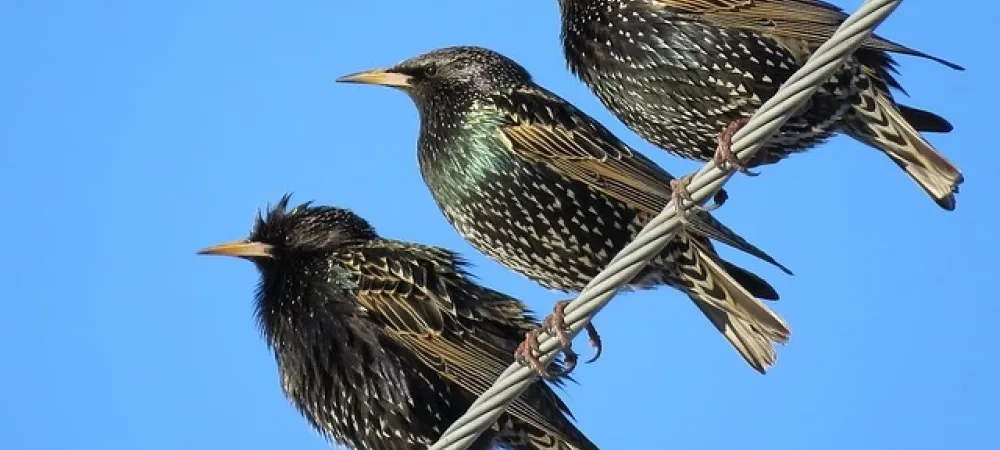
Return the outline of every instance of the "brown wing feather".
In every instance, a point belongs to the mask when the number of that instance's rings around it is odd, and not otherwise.
[[[499,376],[513,361],[512,352],[500,348],[475,336],[465,336],[459,340],[441,336],[399,335],[395,337],[401,344],[414,351],[423,362],[433,367],[445,377],[469,392],[477,396],[486,391]],[[508,412],[539,430],[543,430],[565,441],[574,441],[572,437],[566,435],[556,427],[539,411],[529,405],[522,395],[508,407]],[[532,387],[526,396],[548,395],[536,387]]]
[[[607,131],[581,120],[582,114],[572,110],[559,99],[539,90],[517,92],[516,100],[544,103],[544,108],[511,108],[520,111],[532,111],[535,116],[510,116],[510,123],[501,128],[502,138],[510,150],[523,158],[546,165],[569,178],[582,182],[619,201],[650,214],[657,214],[665,207],[670,198],[669,182],[674,179],[650,161],[621,143]]]
[[[400,258],[393,253],[398,250],[393,242],[386,242],[383,249],[367,247],[364,252],[344,252],[343,262],[353,273],[358,274],[356,293],[359,302],[396,332],[406,334],[440,334],[448,323],[455,324],[454,318],[459,312],[447,288],[435,271],[432,254],[422,254],[423,258]]]
[[[610,197],[651,217],[660,213],[671,200],[670,182],[675,178],[641,154],[633,151],[601,125],[559,98],[541,88],[534,87],[520,90],[495,101],[507,103],[506,112],[510,122],[500,128],[500,138],[511,152],[527,160],[543,164],[567,178],[581,182]],[[787,273],[792,273],[772,257],[720,223],[708,214],[698,214],[699,221],[692,219],[690,230],[731,246],[777,266]],[[522,107],[528,103],[534,103],[533,107]]]
[[[447,379],[476,396],[486,391],[500,374],[513,362],[513,345],[500,345],[511,337],[492,334],[495,327],[516,327],[518,336],[537,323],[527,319],[523,305],[511,298],[490,290],[466,285],[460,278],[467,276],[456,264],[455,255],[433,247],[400,244],[387,240],[379,244],[381,249],[370,244],[361,252],[345,252],[341,260],[357,275],[356,294],[359,302],[382,322],[387,336],[411,351],[423,362]],[[534,427],[565,441],[576,442],[581,436],[567,436],[542,413],[520,397],[507,409],[510,413]],[[551,390],[544,390],[538,385],[529,388],[528,397],[538,399],[547,396],[553,406],[565,407]],[[400,251],[419,253],[410,257],[400,257]],[[483,304],[469,302],[468,298],[474,298]],[[555,361],[553,367],[559,369],[562,363]],[[472,322],[480,322],[473,328]]]
[[[751,29],[776,37],[804,40],[817,46],[828,39],[848,16],[841,8],[833,4],[816,0],[653,0],[658,4],[680,16],[717,24],[721,26]],[[873,34],[863,43],[863,48],[901,53],[930,59],[957,70],[964,70],[961,66],[945,60],[902,45]]]
[[[791,37],[820,42],[829,37],[847,16],[842,9],[829,3],[806,0],[655,0],[660,4],[679,15],[724,26],[753,29],[777,36]]]
[[[527,159],[544,163],[567,177],[584,183],[625,204],[654,215],[665,207],[670,197],[670,192],[666,187],[670,177],[657,178],[643,167],[635,165],[632,152],[607,152],[584,135],[564,128],[538,124],[520,124],[506,127],[502,131],[510,144],[509,148]],[[579,154],[589,151],[594,152],[586,157]]]

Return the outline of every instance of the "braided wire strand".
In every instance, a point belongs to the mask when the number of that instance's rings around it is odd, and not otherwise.
[[[742,161],[748,161],[757,151],[795,112],[844,62],[900,4],[903,0],[867,0],[845,20],[833,35],[786,81],[775,95],[761,106],[745,126],[734,134],[731,148]],[[640,231],[634,240],[619,252],[602,272],[596,275],[565,309],[565,319],[571,337],[575,337],[621,288],[643,269],[649,261],[664,248],[680,225],[675,202],[670,202],[665,209]],[[466,450],[481,433],[494,424],[510,403],[518,397],[539,376],[532,368],[515,362],[502,373],[491,387],[482,394],[460,418],[456,420],[428,450]],[[721,189],[733,174],[719,169],[711,160],[695,174],[688,188],[695,203],[685,202],[685,207],[703,203]],[[539,335],[539,347],[543,354],[540,359],[547,365],[556,355],[557,339],[547,331]]]

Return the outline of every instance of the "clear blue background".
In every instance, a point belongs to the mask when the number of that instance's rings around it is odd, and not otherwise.
[[[388,64],[436,47],[465,43],[492,47],[521,61],[541,83],[568,98],[678,175],[699,167],[650,147],[624,128],[563,68],[555,0],[346,2],[157,1],[4,1],[0,7],[0,180],[3,290],[0,335],[4,348],[0,385],[0,449],[325,449],[327,445],[290,407],[280,392],[273,361],[255,329],[250,306],[257,275],[247,262],[194,256],[199,247],[246,235],[256,209],[293,190],[295,198],[350,207],[371,220],[384,235],[454,248],[470,257],[484,283],[521,297],[542,313],[559,297],[502,268],[467,246],[438,213],[415,168],[416,111],[404,95],[388,89],[332,83],[341,74]],[[935,2],[906,2],[878,31],[886,36],[963,64],[969,70],[958,73],[928,61],[900,57],[909,103],[941,113],[957,125],[953,134],[930,137],[967,174],[955,213],[941,211],[885,157],[846,138],[767,170],[758,178],[737,177],[729,184],[731,200],[718,216],[796,271],[795,278],[724,248],[725,255],[767,277],[784,296],[775,306],[795,331],[772,373],[763,377],[751,371],[683,295],[668,289],[620,297],[596,319],[607,344],[603,359],[576,372],[580,382],[564,393],[584,429],[602,448],[890,449],[996,448],[998,428],[997,269],[998,178],[995,45],[986,43],[1000,18],[995,3],[961,0],[936,7]],[[837,2],[852,10],[860,0]]]

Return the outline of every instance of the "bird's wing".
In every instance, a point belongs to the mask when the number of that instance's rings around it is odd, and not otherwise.
[[[425,364],[470,393],[478,397],[483,394],[513,361],[513,347],[498,346],[496,342],[473,332],[458,339],[441,336],[396,335],[396,340],[412,351]],[[564,412],[568,414],[568,408],[543,381],[539,380],[531,386],[508,407],[508,412],[537,429],[556,437],[561,441],[575,442],[582,440],[580,435],[575,437],[572,429],[560,415]],[[559,362],[553,362],[551,369],[558,371],[563,369]]]
[[[435,335],[445,331],[445,327],[456,322],[452,319],[462,313],[454,302],[438,267],[441,260],[447,260],[447,252],[441,249],[405,246],[388,241],[380,245],[369,245],[360,250],[342,252],[341,261],[357,278],[355,290],[359,303],[393,332],[404,334]]]
[[[629,206],[652,216],[661,212],[671,199],[670,181],[675,178],[643,155],[630,149],[603,126],[557,96],[539,87],[524,87],[507,95],[494,97],[491,103],[509,119],[500,129],[500,137],[510,151],[525,159],[543,164],[567,178],[581,182]],[[716,240],[755,256],[780,268],[787,273],[792,273],[773,258],[706,213],[697,214],[701,221],[693,221],[689,230]]]
[[[341,252],[341,260],[356,277],[355,293],[359,303],[382,328],[387,335],[413,349],[427,353],[428,362],[442,373],[462,373],[461,379],[481,381],[487,385],[512,362],[516,343],[534,323],[526,314],[523,304],[514,299],[475,284],[463,268],[465,262],[454,253],[441,248],[384,240],[377,243],[369,243],[363,249]],[[479,386],[467,385],[470,390]]]
[[[704,21],[722,26],[751,29],[773,36],[794,39],[801,39],[818,45],[828,39],[848,16],[841,8],[833,4],[818,0],[651,0],[655,4],[660,5],[666,10],[679,16]],[[902,45],[873,34],[862,45],[866,48],[907,54],[927,58],[938,62],[958,70],[963,70],[961,66]]]
[[[563,100],[540,88],[527,87],[492,99],[492,103],[508,120],[500,129],[500,137],[509,150],[522,158],[545,165],[565,177],[585,184],[625,204],[651,214],[658,214],[672,198],[669,184],[674,178],[654,163],[628,147],[602,126]]]
[[[515,299],[474,284],[462,267],[466,263],[454,253],[440,248],[386,241],[367,245],[363,251],[354,252],[344,259],[358,280],[356,288],[358,301],[376,318],[381,321],[387,336],[409,350],[426,365],[463,389],[477,396],[483,393],[514,360],[513,355],[517,343],[536,322],[529,319],[524,305]],[[527,397],[533,400],[518,399],[511,405],[509,412],[538,428],[566,440],[573,440],[552,423],[551,415],[540,410],[541,405],[548,405],[563,409],[567,408],[550,389],[535,384]],[[562,369],[559,361],[552,363],[555,370]],[[546,396],[547,402],[539,401]]]
[[[799,38],[812,41],[822,41],[829,37],[847,16],[843,10],[837,6],[827,2],[812,0],[653,0],[652,3],[660,5],[667,10],[680,16],[709,22],[724,26],[759,30],[769,34]]]
[[[399,334],[394,338],[413,353],[424,363],[476,397],[482,395],[514,360],[513,353],[526,332],[539,323],[529,317],[525,305],[517,300],[498,292],[469,283],[454,283],[454,297],[460,302],[467,302],[475,312],[469,317],[461,319],[466,323],[477,322],[462,333],[445,333],[433,335]],[[508,412],[548,436],[554,437],[561,442],[572,442],[586,449],[589,441],[569,424],[563,414],[571,415],[566,405],[545,382],[540,380],[533,384],[508,407]],[[552,361],[551,368],[558,373],[563,369],[562,360]],[[549,380],[550,384],[559,385],[566,379]]]

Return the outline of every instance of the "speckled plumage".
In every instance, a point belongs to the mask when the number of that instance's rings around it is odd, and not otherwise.
[[[512,353],[525,333],[538,323],[520,301],[479,285],[466,274],[464,260],[449,250],[380,238],[365,220],[342,208],[304,204],[289,210],[287,195],[263,217],[258,218],[249,239],[206,249],[202,253],[245,257],[253,261],[262,274],[255,305],[262,332],[275,355],[284,393],[312,426],[329,439],[356,450],[426,450],[513,361]],[[505,448],[521,450],[598,450],[570,421],[570,412],[548,384],[540,381],[528,389],[472,449]]]
[[[507,57],[480,47],[450,47],[412,58],[388,69],[349,76],[341,80],[398,86],[410,94],[420,112],[421,122],[417,156],[423,178],[448,221],[474,246],[492,258],[548,288],[569,291],[581,290],[669,201],[671,175],[617,139],[606,128],[564,100],[534,83],[525,69]],[[783,321],[754,297],[777,299],[775,291],[759,277],[720,259],[705,234],[777,265],[773,259],[704,212],[696,214],[695,227],[679,233],[662,253],[628,287],[644,289],[666,284],[686,292],[756,370],[763,372],[776,358],[771,342],[785,342],[790,333]]]
[[[620,120],[645,139],[670,152],[683,157],[707,161],[715,154],[720,133],[731,123],[751,116],[808,58],[847,16],[833,4],[810,0],[559,0],[562,16],[562,42],[568,66]],[[953,128],[947,121],[931,113],[895,104],[889,88],[901,88],[891,74],[895,66],[887,51],[929,57],[955,68],[959,67],[875,36],[817,91],[811,100],[749,161],[749,167],[775,163],[792,153],[808,150],[841,131],[886,153],[946,210],[954,209],[954,194],[963,180],[960,171],[921,137],[918,131],[948,132]]]

